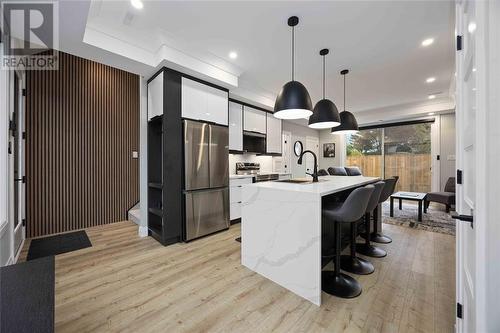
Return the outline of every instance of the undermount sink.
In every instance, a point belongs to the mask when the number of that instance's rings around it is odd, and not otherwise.
[[[291,183],[296,184],[311,184],[313,183],[312,179],[302,179],[298,178],[300,179],[291,179],[277,180],[277,182]],[[319,180],[319,182],[325,181],[323,180]]]

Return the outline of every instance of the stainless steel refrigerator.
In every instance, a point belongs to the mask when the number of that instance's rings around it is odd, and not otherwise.
[[[184,163],[185,177],[184,188],[185,210],[185,237],[187,241],[221,230],[229,228],[229,154],[229,136],[228,127],[188,120],[184,120]]]

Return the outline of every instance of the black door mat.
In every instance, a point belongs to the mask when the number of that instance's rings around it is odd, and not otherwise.
[[[85,231],[81,229],[81,231],[74,232],[42,238],[32,240],[29,249],[27,259],[28,261],[39,258],[49,256],[60,254],[91,247],[92,245]]]
[[[1,320],[0,327],[1,332],[36,332],[45,333],[54,332],[54,306],[55,272],[54,257],[51,256],[0,268],[0,316]]]

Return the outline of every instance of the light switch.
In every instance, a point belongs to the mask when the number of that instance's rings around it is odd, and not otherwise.
[[[132,158],[136,159],[140,156],[139,155],[137,151],[132,151]]]

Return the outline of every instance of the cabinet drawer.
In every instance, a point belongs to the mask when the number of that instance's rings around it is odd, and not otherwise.
[[[241,218],[241,204],[237,203],[231,203],[230,206],[230,220]]]
[[[291,174],[283,174],[279,175],[279,180],[286,180],[291,179]]]
[[[238,185],[240,186],[234,186],[230,187],[230,203],[241,203],[242,194],[241,187],[239,187],[243,185]]]
[[[249,177],[245,178],[240,178],[230,179],[229,183],[230,187],[243,185],[246,184],[251,184],[253,181],[252,177]]]

